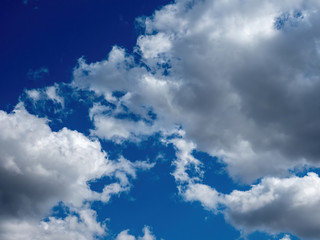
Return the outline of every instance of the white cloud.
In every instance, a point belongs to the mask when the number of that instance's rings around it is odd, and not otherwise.
[[[116,240],[136,240],[135,236],[129,234],[129,230],[125,230],[123,231],[117,235]]]
[[[191,183],[193,184],[189,184],[182,194],[185,200],[188,201],[197,201],[201,202],[202,206],[207,209],[210,210],[216,210],[218,206],[220,198],[220,194],[214,189],[207,185],[198,183]]]
[[[95,196],[96,200],[100,200],[103,202],[108,202],[112,196],[113,195],[118,195],[122,192],[129,191],[131,186],[129,179],[129,177],[134,178],[136,178],[136,171],[139,170],[148,170],[155,166],[155,163],[150,163],[142,161],[131,162],[121,157],[118,161],[114,161],[111,163],[112,167],[114,170],[111,174],[118,179],[119,182],[112,183],[104,187],[100,196]]]
[[[147,226],[146,225],[143,229],[143,234],[145,234],[141,237],[138,237],[138,240],[156,240],[156,238],[152,233],[149,227]]]
[[[0,219],[1,239],[20,239],[21,228],[25,228],[25,239],[37,239],[33,236],[44,236],[40,239],[62,239],[93,239],[94,234],[103,234],[105,229],[102,225],[95,220],[95,212],[89,209],[83,202],[94,200],[108,202],[111,196],[129,190],[131,185],[130,178],[135,178],[137,169],[147,170],[155,165],[145,162],[131,162],[121,157],[117,160],[108,160],[106,153],[102,150],[99,142],[91,140],[79,132],[69,130],[65,128],[57,132],[52,132],[45,119],[39,118],[28,113],[20,102],[12,113],[0,112],[0,194]],[[70,215],[63,219],[49,218],[49,222],[39,221],[50,214],[50,209],[61,201],[76,212],[80,217]],[[105,186],[101,194],[90,189],[88,182],[104,176],[115,177],[115,182]]]
[[[20,219],[16,219],[7,221],[0,225],[0,235],[1,239],[6,240],[25,240],[23,239],[32,240],[92,240],[96,239],[96,236],[102,236],[106,235],[106,227],[100,223],[96,222],[96,214],[93,210],[87,209],[82,209],[78,214],[80,216],[74,215],[69,215],[63,219],[59,218],[51,217],[46,221],[24,221]]]
[[[93,178],[98,178],[109,172],[110,173],[114,171],[108,163],[105,153],[101,151],[100,145],[97,141],[93,142],[88,139],[80,133],[63,128],[60,132],[52,132],[45,119],[38,118],[28,113],[21,104],[16,107],[14,112],[10,114],[0,111],[1,133],[0,140],[1,144],[0,153],[1,174],[2,182],[1,186],[3,198],[1,202],[2,208],[1,212],[16,215],[27,213],[32,214],[46,210],[60,200],[70,203],[76,206],[80,206],[83,200],[90,197],[92,193],[85,182]]]
[[[137,43],[138,46],[142,53],[144,58],[147,59],[158,58],[161,53],[165,53],[169,51],[171,47],[171,42],[169,38],[168,40],[168,36],[163,33],[159,33],[155,35],[143,35],[138,38]]]
[[[30,89],[32,90],[26,90],[26,92],[27,96],[33,100],[34,101],[38,101],[40,98],[40,93],[39,91],[35,89]]]
[[[60,105],[60,108],[64,108],[64,98],[58,93],[59,89],[59,85],[58,84],[54,84],[54,85],[48,87],[37,89],[24,90],[28,98],[30,98],[33,102],[34,104],[42,100],[50,100]],[[58,109],[54,110],[57,111],[57,110]]]
[[[129,230],[125,230],[118,234],[116,238],[116,240],[137,240],[135,239],[142,240],[156,240],[156,238],[152,233],[149,227],[147,226],[146,225],[143,229],[143,236],[140,236],[137,238],[134,236],[130,234],[129,235]]]
[[[202,184],[190,184],[182,193],[186,201],[199,201],[205,209],[217,212],[217,207],[220,206],[219,212],[224,214],[227,221],[245,234],[249,234],[255,231],[263,231],[272,234],[277,234],[287,232],[305,239],[312,240],[319,239],[320,235],[319,225],[320,217],[320,177],[316,174],[311,172],[306,176],[302,177],[276,178],[275,177],[262,179],[261,183],[252,186],[250,190],[244,191],[235,190],[228,194],[221,194],[209,186]],[[287,235],[284,239],[290,239]]]
[[[129,118],[117,118],[116,114],[122,113],[118,106],[116,110],[112,110],[111,108],[95,104],[90,110],[90,117],[94,124],[95,128],[94,130],[91,130],[91,134],[100,138],[101,139],[109,139],[119,143],[124,140],[128,140],[129,139],[134,141],[140,139],[137,137],[144,135],[149,135],[157,131],[156,126],[152,126],[142,119],[136,121]],[[106,112],[111,112],[107,115]]]
[[[309,173],[304,177],[292,177],[283,179],[277,178],[267,178],[262,180],[260,184],[254,185],[249,191],[234,191],[230,194],[225,196],[223,203],[227,208],[225,213],[226,217],[232,224],[238,228],[249,232],[257,230],[267,231],[272,233],[289,232],[299,236],[304,239],[319,239],[320,235],[319,227],[320,215],[320,210],[319,206],[320,202],[320,179],[318,175],[314,173]]]
[[[60,96],[57,94],[57,91],[58,85],[54,85],[54,86],[47,87],[46,90],[46,94],[48,98],[49,99],[58,102],[56,103],[60,103],[63,108],[64,104],[64,99]]]
[[[176,154],[177,158],[173,163],[174,167],[175,165],[175,169],[172,174],[175,178],[175,180],[179,183],[190,183],[201,180],[201,174],[202,176],[201,167],[202,163],[192,155],[192,152],[196,147],[194,143],[190,141],[186,141],[185,139],[181,138],[176,138],[169,141],[169,142],[173,143],[176,149]],[[187,172],[189,169],[191,172],[195,172],[195,176],[190,176]]]
[[[291,240],[290,236],[289,235],[285,235],[284,237],[279,240]]]
[[[180,131],[181,138],[175,138],[169,141],[169,142],[173,143],[176,149],[176,153],[177,159],[173,163],[175,169],[172,174],[174,177],[178,185],[179,192],[185,201],[199,201],[202,205],[202,206],[208,210],[216,211],[220,201],[220,194],[214,189],[207,185],[200,183],[202,179],[203,172],[202,167],[202,163],[192,155],[192,151],[196,149],[196,146],[193,142],[183,139],[184,132]]]

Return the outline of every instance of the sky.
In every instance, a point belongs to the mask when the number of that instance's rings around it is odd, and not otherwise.
[[[320,2],[316,0],[177,0],[173,1],[161,0],[67,0],[2,0],[0,11],[0,240],[195,240],[313,240],[320,239],[320,103],[319,99],[320,83]]]

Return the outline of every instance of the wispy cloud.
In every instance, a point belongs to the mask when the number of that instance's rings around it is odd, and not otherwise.
[[[28,71],[27,76],[29,79],[34,80],[38,80],[43,78],[44,76],[49,75],[49,69],[45,67],[40,67],[42,68],[34,69],[36,70],[31,69]]]

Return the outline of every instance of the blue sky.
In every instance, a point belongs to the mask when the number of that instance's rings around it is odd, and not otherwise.
[[[49,1],[45,0],[4,0],[0,9],[0,84],[0,240],[38,239],[170,240],[218,239],[279,240],[312,240],[320,238],[320,178],[318,174],[320,165],[319,85],[320,35],[319,3],[313,0],[275,1],[233,0],[229,1],[211,0],[146,1],[110,0]]]

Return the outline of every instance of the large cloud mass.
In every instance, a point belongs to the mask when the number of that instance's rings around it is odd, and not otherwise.
[[[186,136],[196,142],[199,148],[217,156],[228,165],[229,174],[248,182],[267,175],[285,175],[287,170],[306,165],[319,166],[319,125],[317,121],[319,114],[317,96],[319,89],[319,29],[318,1],[240,1],[233,1],[177,1],[156,12],[152,17],[141,20],[145,25],[146,33],[138,38],[136,52],[141,54],[143,65],[137,65],[132,56],[126,54],[124,50],[116,47],[111,51],[107,60],[90,64],[81,61],[74,73],[74,85],[90,88],[110,99],[113,91],[123,91],[127,93],[123,99],[127,106],[138,113],[143,114],[141,106],[149,105],[153,107],[159,118],[160,125],[166,126],[170,123],[181,124],[186,132]]]
[[[101,150],[100,143],[91,141],[81,134],[75,131],[64,129],[58,132],[52,132],[45,119],[38,118],[30,114],[21,106],[18,106],[14,113],[8,114],[4,112],[0,112],[1,132],[0,140],[1,142],[1,171],[1,215],[23,216],[24,214],[35,215],[41,213],[61,200],[72,204],[76,206],[81,206],[84,199],[89,198],[92,193],[89,188],[86,182],[93,178],[99,178],[108,171],[106,155]]]
[[[92,239],[96,235],[105,235],[105,227],[96,221],[96,213],[87,207],[86,201],[100,200],[107,203],[111,196],[129,190],[130,186],[129,177],[135,178],[137,169],[148,169],[154,165],[143,162],[131,162],[123,158],[112,161],[107,158],[98,141],[93,141],[77,131],[72,131],[65,128],[57,132],[53,132],[48,125],[46,119],[36,117],[28,113],[20,102],[12,113],[0,112],[0,179],[0,233],[1,239],[84,239]],[[116,181],[104,187],[101,193],[91,191],[87,181],[98,179],[104,176],[115,177]],[[48,221],[39,221],[50,214],[50,209],[60,202],[69,207],[72,214],[68,214],[65,218],[50,217]],[[22,229],[24,229],[24,235],[20,235]]]

